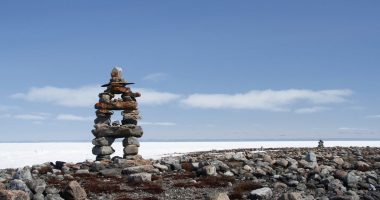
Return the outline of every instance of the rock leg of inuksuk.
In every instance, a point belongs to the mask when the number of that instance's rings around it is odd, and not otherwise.
[[[138,154],[138,149],[140,145],[138,138],[142,136],[143,132],[141,127],[137,125],[139,119],[140,119],[137,107],[136,97],[141,97],[140,93],[133,93],[130,88],[125,86],[133,83],[127,83],[122,77],[121,69],[114,68],[111,73],[111,79],[109,83],[102,86],[107,88],[104,92],[99,94],[99,102],[95,104],[97,118],[95,120],[95,128],[92,132],[95,137],[92,142],[94,146],[91,152],[96,156],[96,160],[109,160],[111,154],[116,151],[111,146],[116,138],[124,138],[123,142],[124,150],[124,158],[131,159]],[[113,110],[121,110],[123,118],[121,124],[117,121],[111,123],[111,117],[113,114]],[[114,99],[115,96],[120,94],[122,98]]]

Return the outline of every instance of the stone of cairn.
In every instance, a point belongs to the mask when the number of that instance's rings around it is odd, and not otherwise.
[[[318,148],[324,148],[324,142],[321,140],[319,140],[318,144]]]
[[[110,83],[101,86],[106,88],[103,92],[99,94],[99,102],[95,104],[96,114],[97,117],[94,121],[95,124],[92,132],[95,137],[92,142],[93,146],[92,153],[96,156],[96,160],[111,160],[111,155],[116,151],[111,147],[116,138],[124,138],[123,142],[124,150],[124,158],[129,159],[133,159],[138,153],[138,149],[140,145],[138,140],[143,134],[142,128],[136,124],[140,118],[137,106],[136,97],[140,97],[142,94],[132,92],[130,88],[125,86],[134,83],[128,83],[122,76],[122,70],[116,67],[112,69]],[[111,123],[111,118],[114,110],[120,110],[123,117],[121,124],[118,120]],[[121,95],[121,98],[115,98],[117,95]]]

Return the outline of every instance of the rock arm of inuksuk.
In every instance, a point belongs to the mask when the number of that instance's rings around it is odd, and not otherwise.
[[[116,138],[124,138],[123,142],[124,150],[124,158],[129,159],[133,159],[134,156],[138,154],[138,149],[140,145],[138,140],[143,134],[142,127],[137,125],[138,121],[140,118],[136,98],[141,96],[139,92],[133,93],[130,88],[125,86],[132,84],[123,79],[121,68],[114,68],[112,69],[110,82],[101,86],[106,88],[103,92],[99,94],[99,101],[95,105],[97,119],[93,120],[95,124],[92,132],[95,137],[92,142],[93,146],[92,153],[96,156],[96,160],[110,160],[110,155],[116,151],[111,147]],[[120,110],[123,117],[122,122],[116,121],[112,122],[111,119],[114,110]],[[117,95],[121,95],[121,98],[115,98]]]

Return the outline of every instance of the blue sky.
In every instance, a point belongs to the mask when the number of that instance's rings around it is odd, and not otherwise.
[[[123,68],[125,78],[136,83],[131,89],[141,92],[140,106],[142,118],[141,123],[145,131],[144,140],[217,139],[315,139],[341,138],[380,139],[380,81],[380,24],[379,1],[221,1],[212,1],[41,1],[1,1],[0,6],[0,101],[1,141],[92,140],[91,130],[95,116],[93,106],[101,89],[99,85],[108,82],[110,71],[115,64]],[[114,113],[115,120],[120,119],[119,113]]]

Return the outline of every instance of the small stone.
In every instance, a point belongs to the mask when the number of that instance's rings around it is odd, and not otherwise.
[[[85,191],[80,185],[77,181],[71,181],[66,187],[63,192],[63,197],[67,200],[85,200],[87,199],[87,195]]]
[[[76,171],[75,174],[89,174],[90,173],[88,169],[80,169]]]
[[[245,165],[244,164],[243,169],[249,172],[252,172],[253,170],[249,165]]]
[[[275,190],[284,190],[288,188],[288,187],[285,183],[279,182],[275,182],[273,186]]]
[[[152,175],[148,173],[144,172],[140,173],[131,174],[128,176],[128,180],[132,182],[150,182],[152,177]]]
[[[105,176],[108,176],[121,177],[121,171],[123,170],[116,168],[111,168],[109,169],[104,169],[99,171],[100,173],[101,174]]]
[[[231,177],[235,175],[230,171],[226,171],[224,174],[224,176],[231,176]]]
[[[227,194],[228,193],[220,192],[222,193],[217,192],[216,193],[212,193],[208,195],[206,199],[209,200],[229,200],[229,198]]]
[[[272,197],[272,193],[273,194],[271,189],[267,187],[263,187],[265,188],[255,189],[257,190],[252,190],[250,193],[250,199],[270,199]]]
[[[64,200],[66,199],[61,198],[59,194],[48,194],[45,196],[45,200]]]
[[[48,194],[58,194],[59,192],[60,191],[56,188],[51,186],[49,186],[45,188],[45,192]]]

